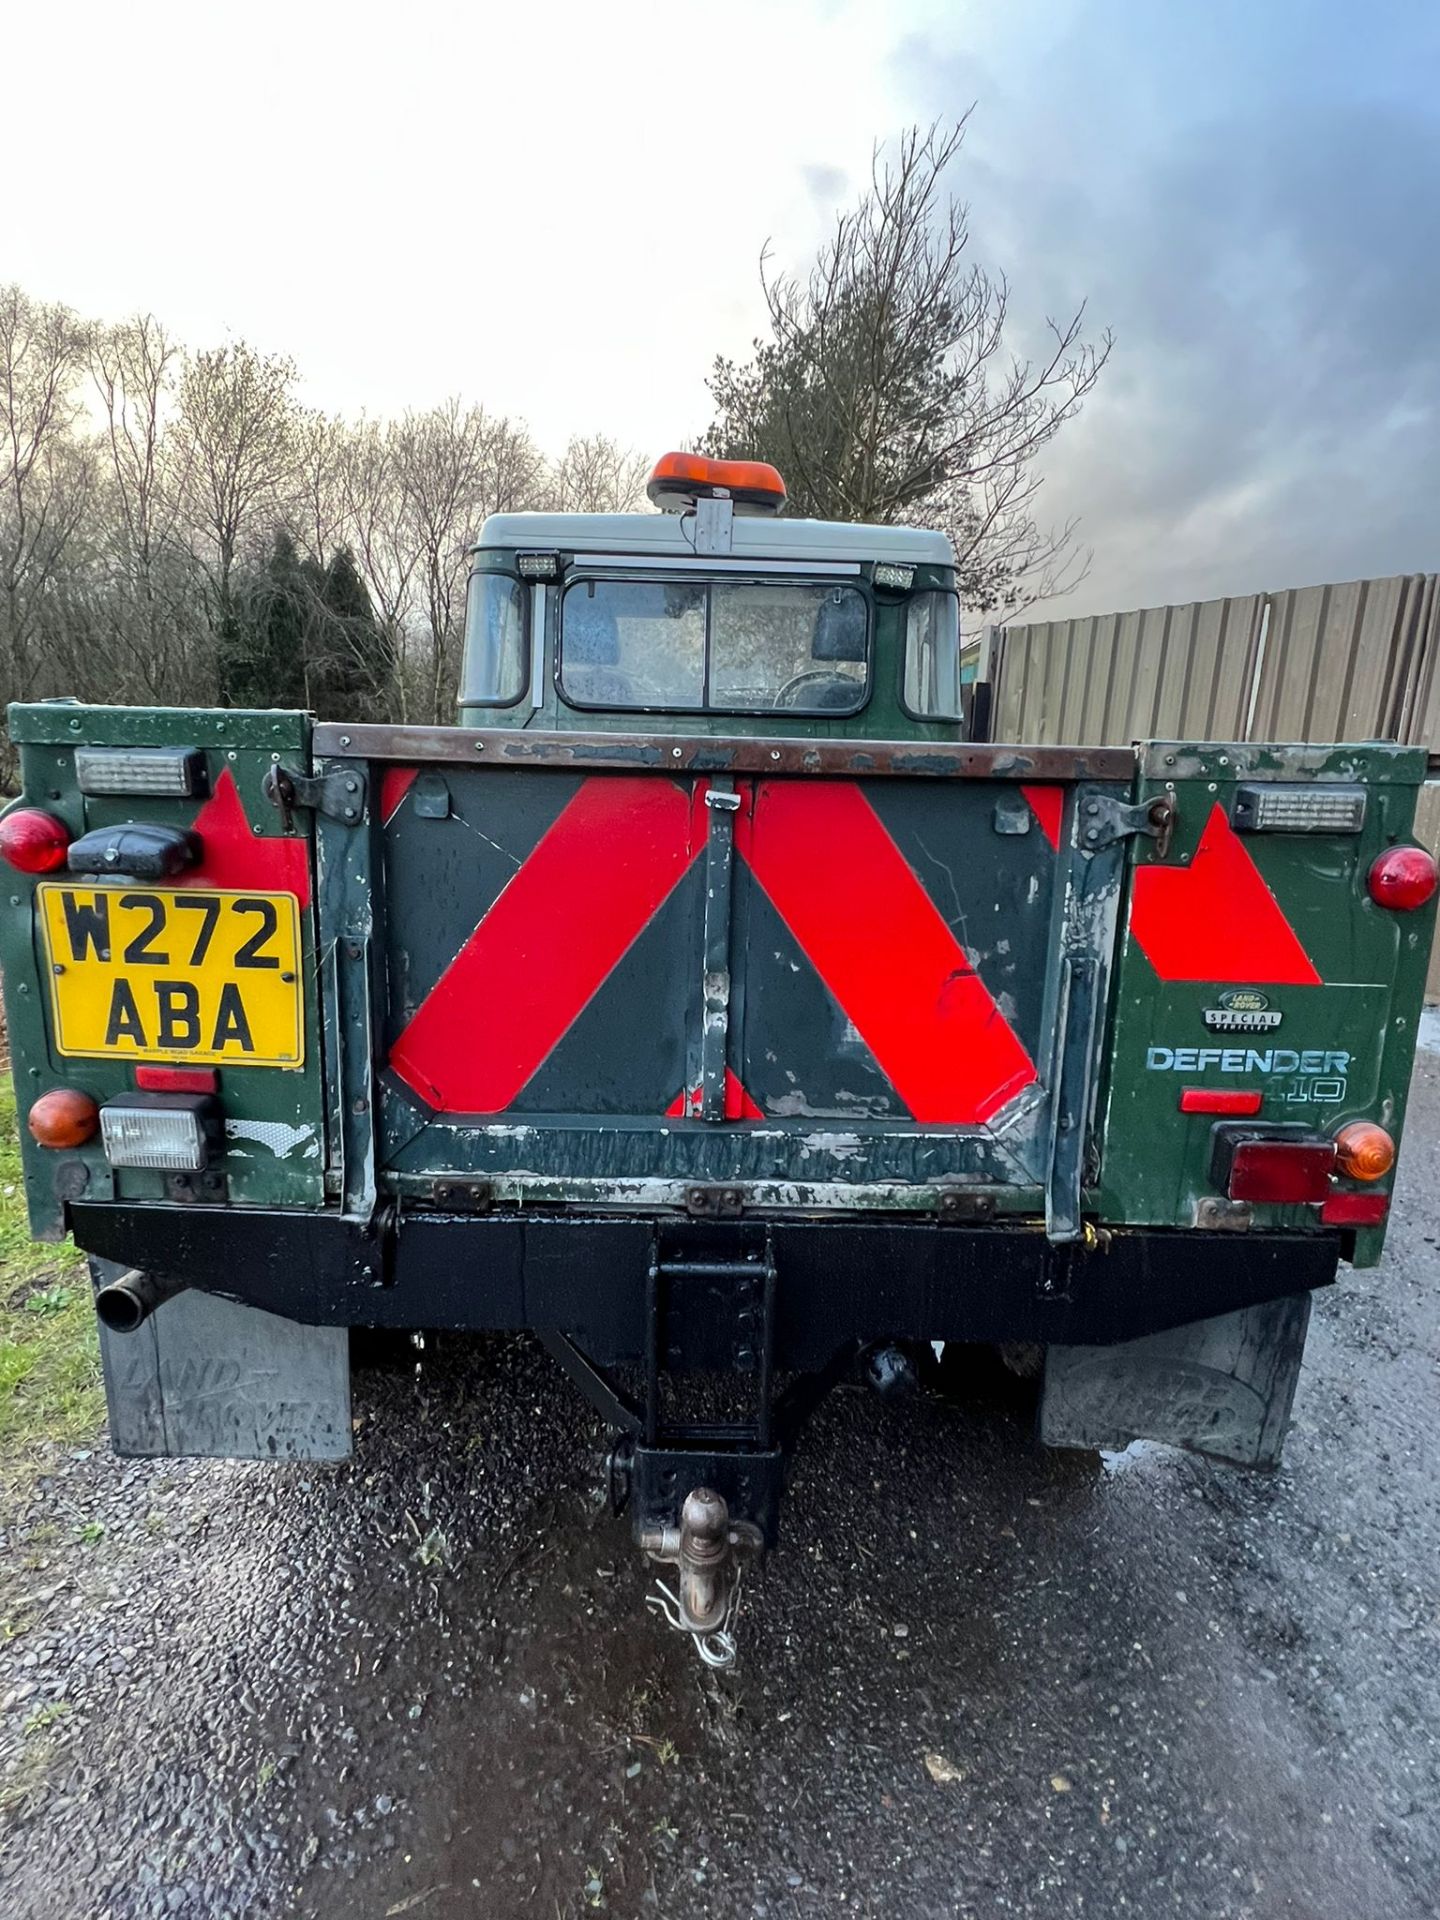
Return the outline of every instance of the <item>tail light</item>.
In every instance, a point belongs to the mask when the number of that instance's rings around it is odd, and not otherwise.
[[[1214,1128],[1211,1173],[1215,1185],[1234,1200],[1274,1204],[1312,1204],[1327,1199],[1337,1151],[1335,1140],[1302,1127],[1277,1126],[1263,1127],[1221,1123]]]
[[[71,835],[64,822],[38,809],[20,809],[7,815],[0,822],[0,856],[19,871],[30,873],[50,872],[65,866]]]
[[[1336,1155],[1332,1142],[1259,1141],[1244,1142],[1235,1149],[1227,1190],[1231,1199],[1274,1204],[1309,1203],[1326,1199]]]
[[[72,1149],[83,1145],[94,1137],[99,1125],[99,1109],[95,1100],[87,1094],[73,1088],[54,1088],[39,1097],[30,1108],[27,1123],[33,1138],[42,1146],[53,1149]]]
[[[1440,878],[1435,859],[1423,848],[1416,846],[1393,847],[1378,856],[1368,872],[1368,891],[1378,905],[1395,911],[1413,911],[1424,905],[1435,892]]]
[[[1394,1164],[1396,1149],[1392,1137],[1380,1126],[1370,1122],[1359,1121],[1345,1125],[1336,1136],[1337,1171],[1349,1178],[1367,1182],[1379,1179],[1389,1172]]]

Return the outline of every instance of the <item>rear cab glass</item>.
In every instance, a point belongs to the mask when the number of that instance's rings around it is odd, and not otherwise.
[[[560,689],[567,702],[578,707],[826,714],[854,713],[865,703],[869,689],[871,624],[869,599],[857,584],[829,582],[580,577],[565,587],[560,620]]]

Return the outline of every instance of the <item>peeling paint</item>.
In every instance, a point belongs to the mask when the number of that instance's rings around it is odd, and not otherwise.
[[[294,1125],[285,1122],[226,1118],[225,1126],[227,1138],[250,1140],[264,1146],[278,1159],[286,1159],[297,1148],[308,1142],[314,1143],[303,1157],[314,1157],[319,1152],[314,1125]],[[244,1149],[233,1148],[229,1150],[244,1157]]]

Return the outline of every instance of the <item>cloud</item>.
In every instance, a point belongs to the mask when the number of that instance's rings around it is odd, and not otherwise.
[[[1440,565],[1440,328],[1440,254],[1433,245],[1434,208],[1440,204],[1440,116],[1422,93],[1408,96],[1398,64],[1385,87],[1347,72],[1343,44],[1328,65],[1313,48],[1266,93],[1237,82],[1233,102],[1200,48],[1189,87],[1157,113],[1156,70],[1132,44],[1117,61],[1093,29],[1101,8],[1076,9],[1054,60],[1071,77],[1067,99],[1055,94],[1056,71],[1001,71],[1005,113],[998,127],[983,99],[958,184],[973,203],[977,253],[1010,275],[1021,344],[1037,339],[1040,319],[1088,297],[1091,321],[1116,330],[1116,353],[1085,415],[1058,439],[1046,458],[1045,512],[1059,521],[1078,511],[1095,557],[1089,579],[1054,610],[1079,612]],[[918,97],[933,103],[962,92],[969,61],[951,63],[913,42],[899,56]],[[1025,140],[1014,137],[1022,83],[1030,85]],[[1238,71],[1262,51],[1239,43],[1226,51]]]

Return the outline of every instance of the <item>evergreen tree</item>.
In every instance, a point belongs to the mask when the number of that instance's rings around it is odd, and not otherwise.
[[[375,615],[371,597],[348,549],[339,547],[324,568],[308,559],[303,569],[310,594],[310,616],[307,637],[311,705],[321,718],[365,720],[388,717],[395,676],[394,652]]]
[[[219,681],[223,702],[230,706],[300,708],[307,706],[306,639],[309,594],[294,539],[281,528],[274,533],[272,553],[263,567],[242,570],[233,575],[218,633]]]

